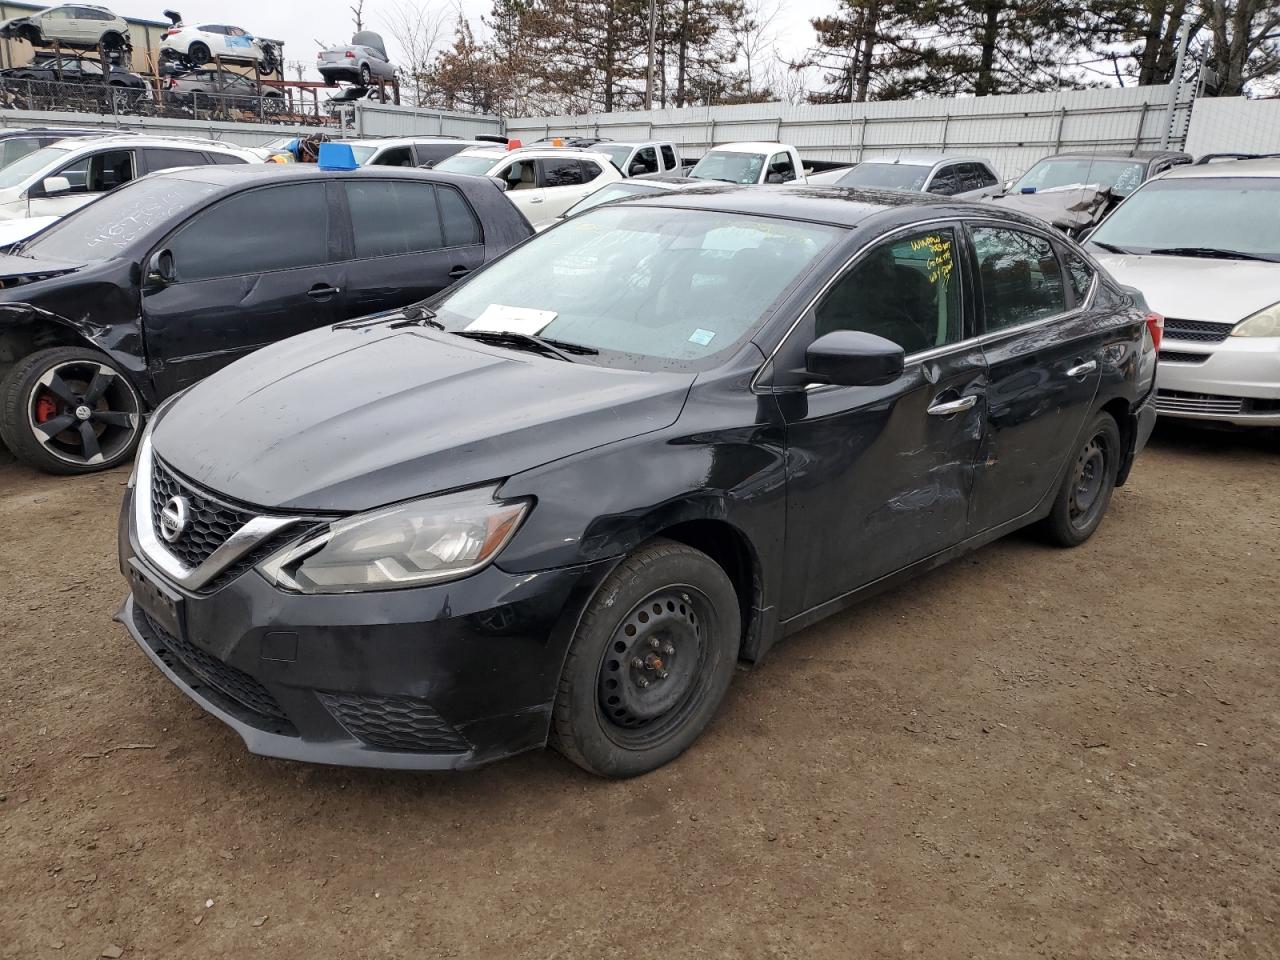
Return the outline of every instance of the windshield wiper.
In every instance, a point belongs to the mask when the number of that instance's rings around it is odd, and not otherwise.
[[[1149,251],[1154,255],[1162,255],[1244,260],[1279,263],[1280,258],[1241,251],[1211,247],[1193,247],[1184,247],[1156,248]]]
[[[1135,252],[1120,246],[1094,240],[1088,240],[1087,242],[1113,253],[1125,255],[1131,255]]]
[[[437,315],[436,311],[420,303],[415,303],[402,308],[401,313],[406,320],[422,324],[440,330],[445,330],[445,325],[436,319]]]
[[[582,356],[596,355],[599,351],[592,347],[542,337],[537,335],[510,331],[463,330],[453,331],[456,335],[478,340],[482,342],[519,349],[531,349],[568,362],[577,362],[573,355]]]

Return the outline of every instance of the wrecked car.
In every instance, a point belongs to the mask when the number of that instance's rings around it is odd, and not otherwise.
[[[642,774],[678,757],[710,723],[741,659],[757,660],[778,640],[881,589],[1033,522],[1056,544],[1073,547],[1091,537],[1154,424],[1155,324],[1137,293],[1118,286],[1074,243],[1029,218],[924,194],[863,193],[837,188],[708,185],[603,204],[571,217],[429,301],[379,320],[313,331],[250,356],[195,386],[153,417],[122,507],[118,551],[131,591],[118,617],[158,670],[259,754],[305,761],[407,769],[463,769],[549,743],[588,771],[613,778]]]
[[[396,67],[389,60],[382,37],[373,31],[362,31],[354,34],[350,43],[326,48],[317,53],[317,68],[325,82],[332,86],[342,80],[367,88],[376,81],[390,81],[395,77]]]
[[[1023,212],[1045,221],[1077,240],[1148,179],[1176,166],[1192,162],[1189,154],[1173,151],[1132,152],[1061,154],[1042,159],[1010,185],[1004,193],[986,201]]]
[[[147,412],[165,398],[265,344],[323,325],[401,307],[441,290],[533,233],[531,228],[492,181],[383,167],[337,171],[306,165],[245,164],[167,170],[127,184],[47,228],[0,259],[0,438],[19,459],[48,472],[72,474],[107,468],[129,459],[137,445]]]

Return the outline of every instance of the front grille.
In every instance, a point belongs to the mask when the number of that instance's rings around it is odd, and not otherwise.
[[[1175,413],[1192,413],[1233,416],[1242,413],[1243,402],[1242,398],[1216,395],[1198,394],[1188,392],[1162,389],[1157,391],[1156,404],[1158,412]]]
[[[1208,360],[1211,354],[1204,354],[1161,350],[1158,355],[1161,362],[1192,364],[1201,364]]]
[[[135,604],[135,623],[148,634],[154,646],[168,651],[193,675],[240,706],[269,721],[288,721],[287,717],[275,699],[265,687],[251,676],[221,661],[187,641],[168,633]]]
[[[414,698],[395,696],[368,696],[343,693],[317,693],[319,699],[334,717],[354,736],[368,745],[385,749],[440,753],[465,753],[471,747],[462,736],[425,702]]]
[[[1226,339],[1234,325],[1229,323],[1221,323],[1174,318],[1165,318],[1164,336],[1169,339],[1184,341],[1208,343],[1218,343]]]
[[[255,516],[252,512],[226,503],[181,479],[155,456],[153,460],[151,498],[153,527],[157,536],[163,540],[160,518],[165,505],[175,496],[185,496],[189,505],[189,520],[186,528],[176,542],[165,541],[167,549],[191,569],[198,567],[235,533]]]

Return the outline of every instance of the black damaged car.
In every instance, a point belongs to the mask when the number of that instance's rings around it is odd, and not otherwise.
[[[641,774],[677,757],[710,722],[740,660],[756,661],[779,639],[866,596],[1030,523],[1066,547],[1091,537],[1155,423],[1151,394],[1161,322],[1072,242],[1032,219],[938,198],[814,189],[711,187],[605,204],[559,224],[423,306],[378,320],[340,324],[269,347],[200,383],[154,416],[120,515],[120,563],[132,589],[117,617],[169,681],[235,730],[255,754],[327,763],[423,769],[464,768],[550,743],[583,768],[608,777]]]
[[[130,182],[60,220],[0,259],[0,438],[22,460],[48,472],[71,474],[108,468],[127,460],[136,448],[147,412],[165,398],[261,346],[348,318],[396,309],[436,293],[531,235],[533,229],[491,180],[387,167],[329,171],[313,165],[236,164],[170,169]]]

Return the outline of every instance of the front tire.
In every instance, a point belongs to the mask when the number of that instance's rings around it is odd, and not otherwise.
[[[741,619],[737,594],[725,571],[704,553],[680,543],[661,539],[646,544],[625,560],[602,583],[582,617],[567,656],[554,706],[551,743],[567,759],[599,777],[624,778],[646,773],[676,758],[695,741],[711,720],[731,681],[740,645]]]
[[[1121,453],[1121,435],[1116,421],[1108,413],[1098,413],[1085,432],[1083,441],[1068,469],[1051,511],[1043,525],[1044,532],[1051,542],[1064,547],[1078,546],[1090,538],[1101,523],[1113,494]]]
[[[371,71],[368,65],[366,64],[361,66],[360,71],[360,82],[362,86],[367,87],[371,86],[372,76]]]
[[[108,469],[128,460],[135,451],[143,429],[143,400],[126,375],[103,353],[82,347],[60,347],[37,351],[17,362],[0,384],[0,436],[13,454],[36,469],[55,474],[82,474]]]
[[[210,61],[211,55],[210,49],[204,42],[196,41],[190,44],[188,52],[188,58],[190,62],[196,66],[200,66]]]

